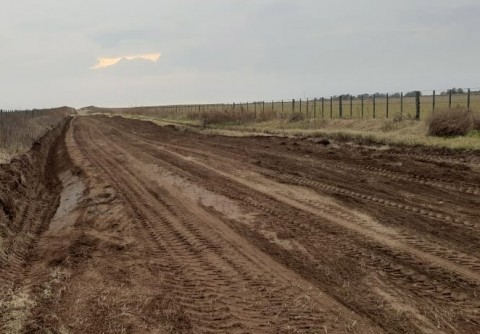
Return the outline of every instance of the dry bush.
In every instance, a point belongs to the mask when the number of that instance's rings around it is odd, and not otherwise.
[[[473,129],[479,131],[480,131],[480,114],[478,113],[474,113],[472,114],[473,124]]]
[[[21,154],[27,151],[35,141],[42,136],[49,130],[56,126],[60,121],[68,115],[73,113],[74,109],[65,107],[56,109],[24,111],[0,112],[0,150],[9,155]]]
[[[204,110],[200,112],[190,113],[187,117],[194,120],[199,120],[202,126],[213,124],[220,124],[233,123],[238,124],[250,122],[260,121],[267,121],[276,118],[276,113],[270,110],[264,110],[256,111],[251,109],[247,110],[246,108],[242,107],[238,107],[234,109],[230,107],[231,108],[221,108],[223,109],[213,108],[208,110]]]
[[[437,112],[431,116],[428,122],[428,132],[430,136],[444,136],[442,137],[461,136],[465,135],[473,129],[473,123],[474,123],[472,114],[471,110],[460,108],[453,109]]]
[[[300,113],[293,113],[288,116],[288,122],[296,122],[303,121],[304,119],[304,115]]]

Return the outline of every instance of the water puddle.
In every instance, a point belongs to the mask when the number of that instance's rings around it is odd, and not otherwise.
[[[50,230],[57,230],[65,226],[73,225],[77,215],[70,215],[75,209],[83,195],[86,188],[86,186],[80,176],[70,169],[58,175],[60,180],[61,180],[63,188],[61,194],[60,203],[55,215],[50,224]]]

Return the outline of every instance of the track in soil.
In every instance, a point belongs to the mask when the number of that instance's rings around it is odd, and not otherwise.
[[[41,255],[27,275],[34,302],[26,328],[45,328],[78,332],[298,333],[472,333],[480,330],[480,248],[479,211],[480,177],[472,166],[480,162],[477,156],[418,149],[382,149],[339,143],[324,145],[318,141],[280,138],[238,138],[206,135],[122,118],[80,117],[73,121],[66,139],[66,150],[74,165],[83,169],[80,178],[70,177],[71,189],[86,189],[75,210],[55,220],[56,229],[47,232],[38,248]],[[70,220],[68,235],[60,228],[63,220]],[[50,298],[43,296],[47,284]]]

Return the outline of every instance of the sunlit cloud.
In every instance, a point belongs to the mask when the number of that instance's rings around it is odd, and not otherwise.
[[[160,53],[157,53],[153,54],[146,54],[140,55],[126,56],[110,58],[98,58],[97,60],[98,62],[90,69],[100,69],[105,68],[116,65],[117,64],[122,60],[126,60],[128,61],[142,59],[140,60],[145,60],[153,62],[157,62],[160,59],[161,55]]]

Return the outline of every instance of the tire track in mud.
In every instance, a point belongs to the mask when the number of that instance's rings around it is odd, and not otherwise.
[[[352,172],[356,175],[363,174],[378,176],[382,179],[413,182],[422,186],[428,185],[436,187],[442,190],[451,190],[464,193],[472,198],[470,199],[478,202],[478,196],[479,190],[478,185],[464,183],[459,187],[451,185],[453,181],[447,182],[441,182],[437,180],[425,178],[418,175],[403,174],[398,172],[389,171],[383,168],[377,168],[373,166],[364,166],[352,165],[330,161],[326,162],[283,153],[275,152],[275,155],[287,159],[296,160],[303,164],[307,165],[314,169],[321,168],[326,172],[331,173],[334,168],[340,169],[345,172],[344,177],[350,176]],[[451,215],[442,213],[442,210],[437,208],[433,210],[411,204],[405,204],[394,201],[390,198],[378,198],[379,192],[369,195],[361,194],[361,196],[353,196],[365,200],[371,201],[379,205],[385,205],[409,211],[430,218],[440,219],[445,223],[457,225],[461,224],[472,232],[477,232],[480,224],[465,219],[453,218]],[[196,140],[201,144],[203,144],[204,150],[188,148],[177,144],[163,143],[142,138],[141,140],[146,143],[164,145],[174,148],[180,148],[199,155],[208,156],[212,154],[210,151],[215,150],[215,145],[229,149],[226,151],[220,151],[216,154],[220,156],[234,155],[238,148],[231,145],[218,143],[210,143],[205,140]],[[350,191],[331,184],[331,182],[323,185],[323,188],[330,186],[329,190],[341,195],[359,195],[354,191]],[[271,152],[247,147],[242,147],[242,151],[248,150],[257,154],[267,155],[271,155]],[[139,137],[123,131],[124,135],[139,140]],[[118,127],[111,125],[113,129],[122,132]],[[304,177],[302,183],[308,182],[308,178]],[[269,170],[264,168],[264,174],[268,174]],[[243,158],[237,154],[237,159]],[[442,197],[446,194],[442,192]]]
[[[200,325],[200,330],[221,331],[246,328],[247,324],[258,332],[266,321],[276,319],[277,330],[282,330],[289,326],[299,329],[303,332],[314,332],[323,331],[326,321],[325,315],[313,309],[308,313],[292,306],[286,315],[280,315],[286,311],[284,305],[290,301],[295,300],[295,296],[299,291],[291,290],[286,282],[274,284],[276,271],[270,272],[253,263],[246,257],[241,257],[229,250],[229,246],[220,239],[214,239],[204,229],[204,225],[186,207],[160,188],[154,189],[116,158],[111,156],[97,147],[92,147],[98,138],[109,140],[98,131],[89,130],[88,138],[79,138],[79,145],[87,157],[104,171],[123,197],[132,216],[142,223],[150,237],[157,244],[154,256],[163,256],[168,253],[168,263],[179,272],[179,277],[183,278],[184,284],[179,286],[178,281],[170,281],[171,287],[176,290],[183,300],[183,304],[193,314],[206,310],[211,310],[206,313],[201,313],[203,320],[195,318]],[[268,303],[259,309],[259,298],[262,294],[274,296],[264,300]],[[244,295],[239,297],[238,292],[246,289],[255,293],[249,299]],[[109,151],[114,147],[118,152],[118,146],[110,140]],[[206,294],[197,296],[202,289]],[[173,265],[180,261],[184,266]],[[212,304],[217,308],[212,310]],[[272,328],[265,328],[267,332]]]
[[[419,295],[433,297],[438,301],[443,301],[447,303],[454,301],[457,294],[448,290],[456,286],[451,284],[451,272],[446,272],[438,271],[438,268],[430,268],[426,272],[421,269],[426,264],[420,264],[414,259],[410,259],[403,254],[393,251],[387,247],[375,245],[373,247],[379,249],[383,252],[391,254],[391,257],[397,259],[397,264],[393,260],[388,266],[373,262],[369,265],[373,269],[383,268],[392,275],[391,279],[397,282],[398,286],[406,284]],[[269,203],[264,199],[258,199],[258,193],[249,195],[242,197],[235,193],[245,185],[239,184],[230,184],[236,181],[237,178],[231,179],[219,177],[218,172],[212,167],[196,164],[192,164],[191,157],[187,157],[186,161],[181,161],[185,157],[175,157],[176,152],[167,152],[167,155],[157,152],[151,156],[156,157],[158,165],[167,163],[166,167],[171,168],[172,166],[178,168],[178,172],[182,172],[189,171],[188,175],[196,180],[213,179],[218,179],[223,185],[223,190],[218,187],[213,186],[213,191],[227,193],[229,188],[237,190],[227,194],[228,197],[237,199],[253,207],[258,208],[268,214],[272,215],[278,212],[279,203],[274,201]],[[312,228],[314,224],[304,223],[301,221],[291,221],[289,228],[295,229],[299,224],[313,235],[321,235],[323,230]],[[352,254],[353,257],[361,260],[368,259],[368,254],[364,254],[361,249],[352,251],[348,249],[353,247],[346,242],[346,246],[342,251],[346,254]],[[478,303],[471,303],[465,300],[459,302],[463,309],[478,310]],[[403,258],[406,263],[414,263],[418,271],[413,271],[406,266],[398,265],[398,260]],[[434,277],[443,277],[442,283],[435,283],[426,279],[425,274],[432,277],[432,273],[435,273]],[[326,242],[338,244],[338,237],[330,238],[326,237]],[[235,168],[228,169],[224,166],[216,166],[218,170],[235,170]],[[345,214],[341,219],[347,220],[353,218]],[[320,238],[312,238],[312,244],[319,241]],[[276,214],[279,217],[285,217],[285,213]],[[364,245],[365,248],[372,247],[372,244]],[[166,151],[163,147],[156,150],[161,150]],[[266,205],[258,204],[265,201]],[[322,222],[318,224],[326,224],[329,222]],[[297,214],[301,217],[301,212]],[[140,155],[144,153],[136,153]],[[411,281],[413,277],[413,284]]]
[[[460,220],[452,220],[450,216],[445,217],[441,214],[383,199],[375,196],[370,196],[347,190],[301,177],[294,176],[278,172],[256,167],[237,161],[233,161],[219,155],[208,152],[165,143],[161,143],[161,146],[165,146],[175,150],[176,154],[181,151],[183,155],[190,154],[194,154],[198,157],[203,157],[212,158],[216,160],[208,160],[208,164],[221,161],[226,163],[223,165],[216,164],[215,167],[219,170],[234,170],[228,165],[240,164],[246,169],[250,169],[276,180],[286,183],[300,185],[318,189],[329,192],[343,194],[365,200],[369,200],[378,204],[408,211],[439,220],[443,218],[444,222],[450,222],[460,224]],[[390,234],[390,237],[395,238],[406,244],[413,246],[433,255],[451,261],[451,263],[441,263],[448,268],[456,267],[456,271],[468,278],[480,281],[480,261],[478,258],[457,252],[445,247],[430,243],[426,240],[409,233],[395,231],[394,235]],[[306,204],[315,206],[323,212],[328,212],[332,217],[337,209],[311,202]],[[154,148],[159,147],[150,141],[145,140],[133,135],[122,133],[121,134],[130,138],[148,145],[153,145]],[[463,222],[464,226],[473,231],[477,231],[477,224],[471,224]],[[470,272],[458,267],[455,263],[459,263],[474,272]],[[345,220],[358,220],[358,217],[344,216]],[[367,229],[376,229],[369,227],[367,223],[363,222]],[[236,175],[240,179],[242,176]]]

